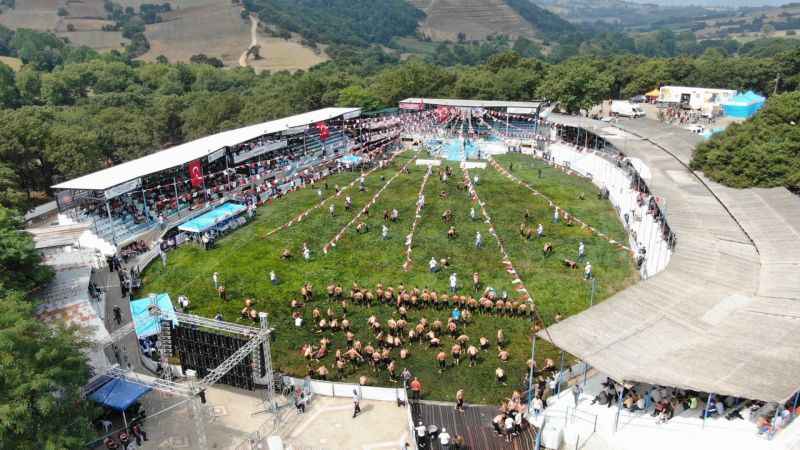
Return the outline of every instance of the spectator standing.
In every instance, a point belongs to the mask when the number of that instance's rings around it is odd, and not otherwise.
[[[360,397],[356,389],[353,389],[353,396],[354,410],[352,418],[353,417],[354,418],[361,412],[360,405]]]

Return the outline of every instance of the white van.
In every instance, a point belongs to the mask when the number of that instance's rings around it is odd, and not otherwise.
[[[621,100],[612,100],[611,107],[611,111],[612,115],[635,118],[642,117],[646,115],[644,111],[639,104],[633,103],[629,101]]]

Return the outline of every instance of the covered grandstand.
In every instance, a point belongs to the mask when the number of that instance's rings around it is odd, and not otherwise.
[[[317,172],[336,166],[338,158],[348,153],[363,154],[388,142],[395,137],[397,121],[392,119],[364,121],[358,119],[361,112],[359,108],[327,108],[232,130],[201,138],[53,186],[57,196],[60,223],[88,223],[97,236],[117,246],[124,246],[158,225],[200,214],[208,208],[233,196],[268,197],[278,195],[315,176]]]
[[[666,270],[632,286],[584,312],[554,324],[537,334],[620,383],[660,386],[739,399],[737,406],[765,403],[776,405],[776,416],[786,404],[791,415],[798,404],[800,385],[796,374],[800,368],[796,350],[800,345],[795,329],[800,315],[800,279],[796,272],[800,264],[800,200],[784,188],[736,190],[719,185],[688,169],[693,149],[699,138],[685,131],[648,121],[630,121],[613,127],[603,122],[553,114],[549,119],[563,127],[583,128],[605,136],[615,147],[629,157],[640,159],[651,170],[650,188],[668,204],[670,225],[679,239]]]

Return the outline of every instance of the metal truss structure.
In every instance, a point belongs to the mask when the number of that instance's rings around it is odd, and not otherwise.
[[[93,380],[103,375],[136,383],[166,394],[182,397],[190,400],[193,418],[197,433],[197,449],[207,450],[208,446],[205,425],[205,411],[202,405],[205,401],[205,392],[222,378],[249,355],[254,355],[253,361],[260,361],[258,354],[259,346],[263,344],[264,360],[264,378],[266,382],[264,412],[277,412],[277,404],[274,400],[274,377],[272,369],[270,343],[271,330],[268,325],[268,316],[263,312],[259,314],[260,328],[235,324],[201,317],[189,314],[176,312],[178,322],[227,333],[237,334],[248,338],[247,343],[239,348],[217,367],[212,370],[200,381],[191,380],[189,384],[172,382],[169,370],[164,370],[161,378],[154,378],[143,380],[133,374],[132,369],[125,370],[117,365],[113,366],[105,372],[93,378]],[[111,335],[111,345],[118,342],[135,331],[135,324],[131,322],[114,331]],[[161,337],[158,346],[163,358],[172,351]],[[151,315],[159,316],[159,327],[162,319],[161,311],[156,307],[151,311]],[[163,331],[159,328],[159,334]]]

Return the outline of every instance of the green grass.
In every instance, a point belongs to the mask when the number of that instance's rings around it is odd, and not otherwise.
[[[370,232],[359,236],[352,227],[326,256],[321,249],[354,215],[361,206],[414,155],[408,154],[399,156],[391,166],[366,177],[367,193],[350,190],[356,208],[351,212],[344,211],[344,196],[335,201],[337,216],[331,219],[326,207],[313,211],[305,220],[264,240],[262,236],[318,202],[315,189],[303,189],[260,209],[256,221],[222,239],[215,249],[207,252],[190,244],[171,253],[166,270],[156,263],[145,271],[143,297],[149,292],[167,292],[174,298],[183,293],[192,300],[193,313],[210,317],[220,310],[228,321],[245,323],[239,316],[245,297],[255,298],[257,309],[267,311],[278,337],[272,348],[275,369],[303,376],[308,368],[298,349],[305,343],[317,344],[321,336],[310,328],[311,310],[318,306],[323,313],[329,306],[324,290],[329,283],[339,282],[347,293],[353,282],[373,290],[377,283],[447,291],[449,272],[430,273],[426,262],[432,257],[450,259],[466,296],[471,292],[471,273],[478,271],[484,284],[513,295],[510,276],[504,271],[498,247],[483,221],[469,221],[470,200],[466,192],[457,188],[464,175],[454,164],[454,175],[446,185],[435,174],[431,176],[425,190],[427,204],[414,237],[413,266],[404,273],[404,238],[410,231],[418,191],[426,168],[410,165],[410,174],[401,174],[376,202],[367,221]],[[541,254],[542,241],[523,241],[516,232],[526,207],[541,221],[552,214],[546,204],[490,168],[479,172],[482,180],[478,190],[487,207],[518,271],[538,305],[547,324],[557,311],[565,315],[577,313],[588,306],[589,285],[581,279],[581,272],[564,269],[560,259],[576,253],[578,240],[583,239],[599,280],[598,302],[636,279],[629,256],[576,227],[546,225],[547,239],[555,245],[556,254],[545,260]],[[406,366],[424,382],[426,399],[452,400],[458,388],[464,388],[469,402],[494,403],[508,396],[513,385],[497,386],[494,382],[494,369],[500,365],[495,347],[481,354],[478,367],[449,367],[443,376],[436,371],[433,351],[424,346],[410,343],[411,357],[401,362],[395,350],[399,371]],[[462,330],[475,342],[484,335],[494,343],[497,329],[504,329],[512,359],[503,365],[512,383],[522,378],[530,351],[530,320],[517,317],[503,317],[475,314],[473,321]],[[596,189],[584,181],[553,171],[538,188],[565,203],[579,189],[589,190],[583,203],[575,206],[578,216],[593,224],[607,224],[612,231],[622,232],[611,207],[595,198]],[[396,315],[395,308],[378,304],[368,308],[351,304],[348,313],[357,337],[366,344],[373,338],[366,325],[367,318],[374,314],[383,322]],[[299,298],[299,289],[306,280],[315,286],[316,300],[303,311],[307,326],[296,328],[292,324],[290,301]],[[398,208],[401,222],[390,225],[390,240],[380,239],[383,209]],[[370,384],[393,386],[384,372],[374,375],[365,364],[358,373],[348,373],[344,380],[355,382],[362,373],[370,377]],[[459,238],[449,242],[440,215],[448,207],[454,211]],[[409,324],[421,318],[447,320],[449,310],[410,310]],[[221,303],[212,287],[211,274],[219,271],[228,293],[229,302]],[[357,177],[357,173],[344,173],[328,178],[329,195],[335,184],[343,186]],[[558,355],[553,346],[537,343],[537,361]],[[332,353],[345,345],[343,333],[328,334],[333,341]],[[305,263],[300,255],[303,241],[311,247],[313,260]],[[515,158],[514,174],[524,176],[523,166],[533,160]],[[474,235],[480,229],[485,241],[484,249],[474,249]],[[275,269],[282,283],[272,287],[266,274]],[[296,258],[284,262],[278,257],[284,248],[291,249]],[[453,339],[442,337],[442,346],[448,354]],[[332,354],[323,361],[334,375]],[[447,200],[438,198],[441,191],[449,192]]]

